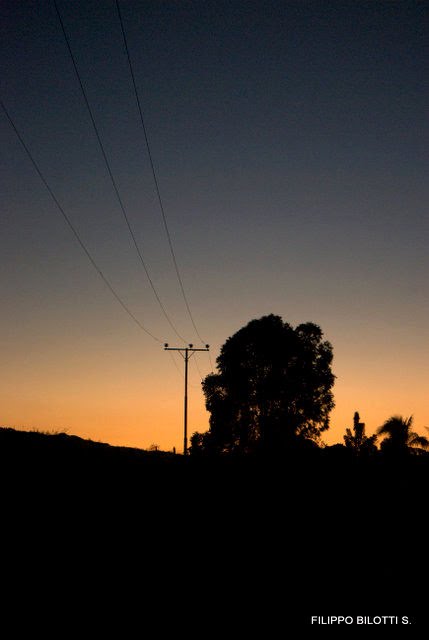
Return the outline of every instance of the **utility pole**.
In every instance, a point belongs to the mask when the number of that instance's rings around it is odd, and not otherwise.
[[[187,424],[188,412],[188,364],[189,360],[195,352],[209,351],[209,344],[205,345],[205,348],[194,348],[193,344],[190,344],[186,347],[169,347],[169,343],[165,343],[164,350],[173,351],[178,351],[184,359],[185,367],[185,374],[184,379],[185,383],[184,388],[184,440],[183,453],[185,457],[188,452]]]

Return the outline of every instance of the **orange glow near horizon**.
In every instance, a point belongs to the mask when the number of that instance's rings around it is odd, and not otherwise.
[[[117,361],[109,368],[103,367],[103,361],[81,370],[82,362],[77,356],[73,365],[70,361],[61,374],[52,370],[52,363],[45,363],[45,368],[27,369],[25,380],[18,371],[9,373],[2,386],[2,403],[1,426],[48,431],[62,431],[96,441],[101,441],[116,445],[146,448],[156,443],[161,449],[183,451],[183,380],[173,366],[166,368],[162,353],[152,360],[149,374],[147,365],[140,371],[136,357],[126,368]],[[406,370],[386,365],[386,357],[370,370],[365,363],[349,365],[340,356],[334,367],[337,379],[334,389],[336,407],[331,415],[331,427],[321,438],[328,444],[342,442],[345,428],[351,426],[354,412],[358,410],[370,435],[392,414],[414,415],[416,430],[423,434],[425,426],[429,426],[429,418],[423,381],[428,375],[422,360],[421,369]],[[209,416],[205,409],[203,394],[199,388],[197,370],[192,368],[190,377],[188,434],[207,430]]]
[[[175,366],[162,344],[209,343],[213,364],[224,342],[252,320],[273,313],[294,327],[305,322],[317,323],[333,346],[336,406],[323,442],[340,443],[357,410],[370,435],[392,415],[414,416],[414,429],[423,435],[429,423],[427,392],[429,377],[428,214],[426,79],[427,44],[422,23],[423,3],[225,2],[172,2],[123,2],[136,83],[131,75],[113,2],[77,2],[62,3],[64,24],[77,60],[73,63],[50,3],[6,2],[2,43],[2,200],[0,246],[1,316],[0,425],[67,433],[111,444],[147,448],[154,443],[164,450],[183,450],[183,360],[175,354]],[[205,353],[190,361],[189,434],[209,428],[200,381],[213,367]],[[143,129],[133,84],[142,100],[145,122]],[[78,69],[88,97],[80,95]]]

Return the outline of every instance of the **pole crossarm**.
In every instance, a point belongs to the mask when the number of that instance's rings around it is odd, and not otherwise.
[[[209,346],[207,343],[204,348],[197,348],[190,344],[185,347],[170,347],[168,343],[164,343],[164,350],[169,351],[178,351],[184,359],[185,367],[185,374],[184,378],[185,382],[184,391],[184,440],[183,453],[185,457],[188,452],[187,424],[188,414],[188,363],[191,356],[196,352],[200,352],[209,351]]]
[[[186,351],[190,351],[194,352],[199,351],[205,351],[205,352],[209,351],[209,345],[206,346],[206,348],[195,348],[191,345],[187,346],[189,347],[174,347],[164,346],[164,350],[184,352]]]

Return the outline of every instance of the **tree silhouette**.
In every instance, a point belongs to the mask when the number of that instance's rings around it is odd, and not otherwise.
[[[358,412],[355,412],[353,420],[353,431],[349,428],[346,429],[346,433],[344,436],[344,440],[346,448],[352,451],[356,456],[360,457],[369,455],[375,453],[377,449],[375,444],[377,439],[377,434],[368,437],[365,433],[365,423],[360,422],[360,417]]]
[[[322,340],[323,334],[321,328],[312,323],[301,324],[294,329],[279,316],[269,315],[250,322],[225,342],[217,360],[218,373],[208,375],[202,383],[210,418],[210,429],[205,438],[192,440],[195,445],[201,443],[205,448],[221,452],[250,452],[258,450],[280,450],[290,443],[307,438],[317,440],[321,432],[329,428],[329,413],[334,406],[333,396],[331,391],[335,377],[331,371],[332,347],[330,343]]]
[[[413,420],[413,416],[406,418],[398,415],[394,415],[387,420],[377,431],[378,435],[386,436],[381,446],[383,450],[388,453],[396,455],[403,455],[413,451],[418,452],[429,448],[429,440],[426,436],[421,436],[412,430]]]
[[[189,452],[191,456],[197,456],[206,451],[209,447],[209,443],[208,441],[210,437],[208,433],[204,433],[194,432],[190,439],[190,445]]]

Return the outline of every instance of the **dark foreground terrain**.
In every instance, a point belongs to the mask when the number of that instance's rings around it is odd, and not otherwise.
[[[0,449],[2,500],[2,570],[4,615],[12,615],[13,637],[26,637],[29,629],[58,637],[116,637],[120,638],[167,637],[181,630],[189,637],[287,637],[295,629],[347,633],[345,626],[311,626],[311,616],[408,616],[412,625],[396,625],[404,636],[429,624],[426,584],[427,580],[427,505],[429,468],[426,457],[399,461],[379,459],[364,464],[323,451],[290,454],[268,459],[188,459],[170,454],[112,447],[64,435],[45,435],[0,428]],[[362,626],[362,636],[371,630],[386,634],[386,626]]]

